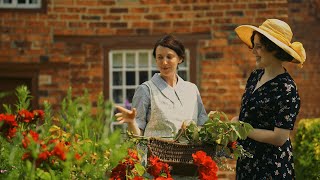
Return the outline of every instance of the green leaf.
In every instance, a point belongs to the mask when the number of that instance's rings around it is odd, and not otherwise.
[[[49,172],[46,172],[39,168],[37,168],[36,172],[37,180],[39,178],[40,179],[47,180],[51,180],[51,176]]]
[[[146,171],[143,165],[139,164],[135,164],[134,166],[140,177],[141,176],[146,172]]]
[[[233,131],[230,132],[230,136],[229,141],[230,142],[236,141],[238,138],[238,133],[237,132],[233,130]]]

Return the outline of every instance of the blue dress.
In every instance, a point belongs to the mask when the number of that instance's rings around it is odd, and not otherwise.
[[[264,71],[265,70],[259,69],[252,72],[247,82],[246,88],[242,98],[239,120],[249,123],[255,128],[262,129],[272,130],[276,127],[284,129],[288,129],[292,130],[300,108],[300,98],[295,83],[289,74],[286,72],[277,76],[264,84],[254,91],[257,83],[263,75]],[[248,158],[238,159],[236,169],[237,179],[295,179],[293,160],[291,141],[289,139],[280,147],[265,143],[258,142],[252,139],[248,138],[244,140],[239,141],[239,144],[243,146],[243,148],[252,154],[254,158]]]

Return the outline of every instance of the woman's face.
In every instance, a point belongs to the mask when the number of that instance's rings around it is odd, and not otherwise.
[[[182,62],[182,59],[177,55],[175,51],[169,48],[161,46],[158,46],[156,49],[156,63],[161,75],[162,76],[166,77],[175,76],[177,69],[178,64]]]
[[[252,50],[253,53],[256,57],[256,67],[259,68],[265,68],[269,66],[274,63],[275,63],[275,58],[273,54],[275,53],[271,52],[270,52],[266,50],[265,46],[261,44],[260,40],[260,36],[257,34],[255,34],[254,39],[254,46]]]

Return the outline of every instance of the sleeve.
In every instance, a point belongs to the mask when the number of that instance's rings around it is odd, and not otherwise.
[[[199,125],[203,125],[208,119],[208,115],[207,114],[201,98],[200,93],[197,87],[198,86],[195,86],[197,94],[197,98],[198,110],[198,120],[197,124]]]
[[[299,112],[300,106],[300,98],[294,82],[287,82],[283,84],[283,85],[280,89],[280,93],[276,97],[278,114],[276,117],[275,122],[275,126],[279,128],[292,130],[294,126],[295,121]]]
[[[132,103],[132,107],[135,108],[136,108],[137,112],[136,117],[136,121],[138,125],[138,127],[142,130],[144,130],[146,126],[149,117],[150,111],[149,113],[150,103],[150,94],[149,89],[145,84],[144,86],[143,84],[138,86],[133,97]]]

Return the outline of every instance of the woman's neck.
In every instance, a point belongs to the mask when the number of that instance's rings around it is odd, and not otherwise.
[[[266,79],[271,79],[275,77],[280,74],[284,73],[285,71],[282,65],[282,63],[277,63],[273,64],[265,68],[265,71],[263,77],[264,75]]]
[[[173,76],[164,76],[160,75],[166,82],[169,86],[174,87],[177,83],[178,79],[177,81],[177,77],[175,73]]]

